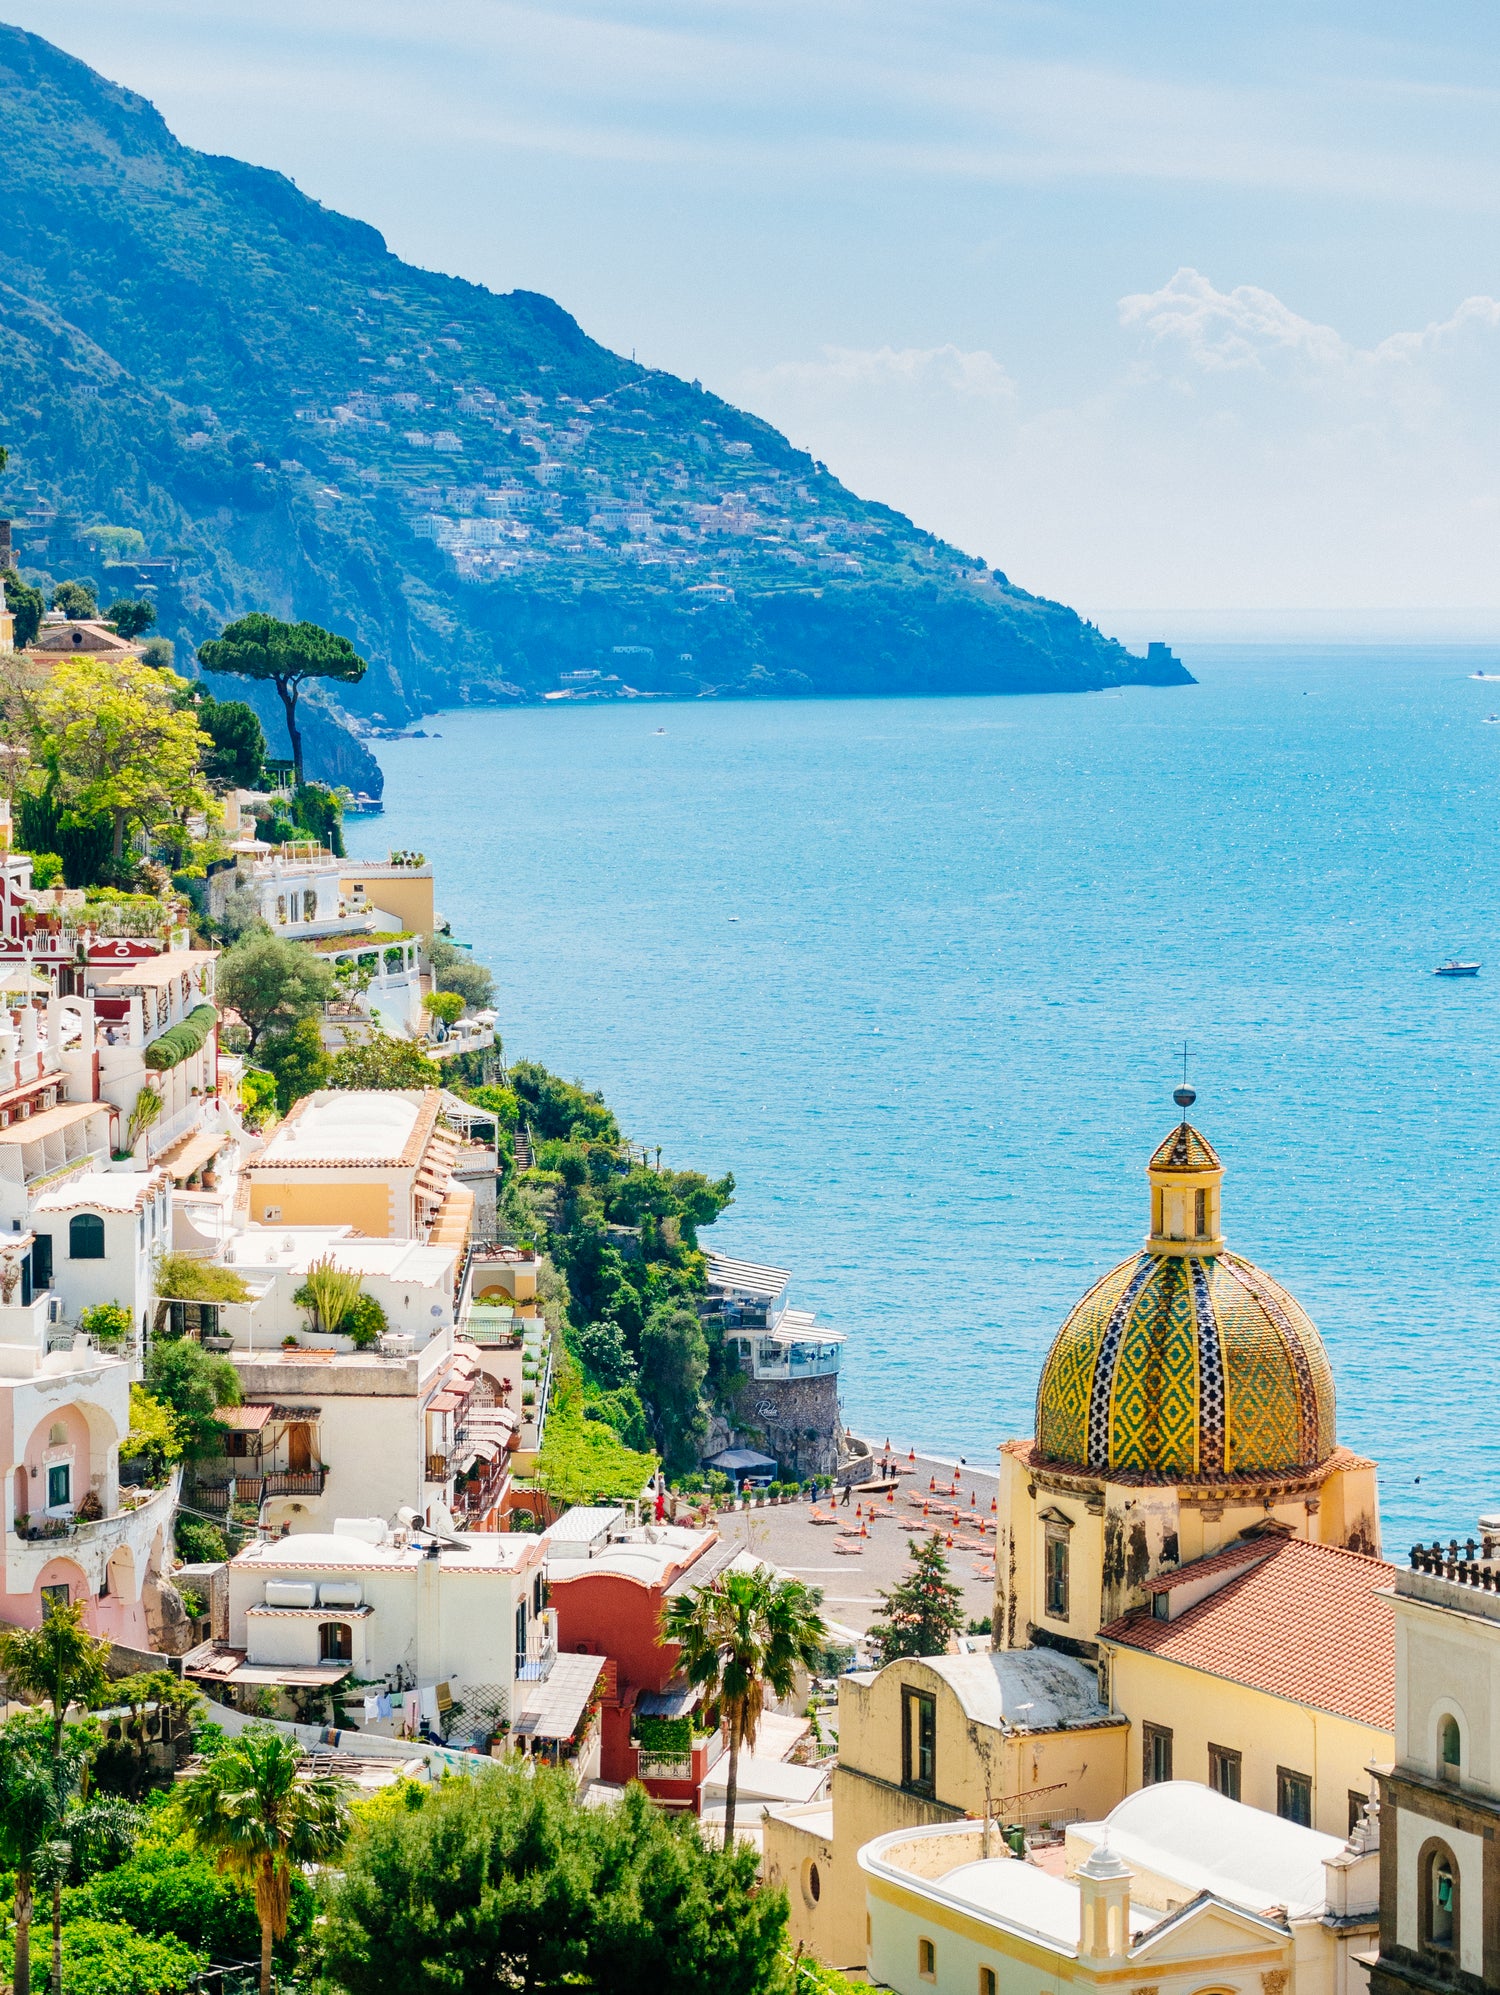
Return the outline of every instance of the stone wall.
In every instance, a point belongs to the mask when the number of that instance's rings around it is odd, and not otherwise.
[[[784,1476],[802,1478],[815,1474],[834,1474],[839,1460],[839,1408],[837,1375],[782,1381],[749,1380],[740,1403],[740,1416],[747,1430],[759,1433],[764,1451],[777,1457]]]

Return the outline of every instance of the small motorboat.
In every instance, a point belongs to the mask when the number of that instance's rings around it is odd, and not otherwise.
[[[1500,673],[1492,673],[1481,670],[1477,670],[1469,675],[1472,680],[1481,681],[1493,681],[1500,680]]]
[[[1464,962],[1457,959],[1453,959],[1439,966],[1432,973],[1438,977],[1456,978],[1472,978],[1478,975],[1481,966],[1476,962]]]

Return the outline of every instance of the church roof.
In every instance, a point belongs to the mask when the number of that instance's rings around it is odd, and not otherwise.
[[[1393,1611],[1379,1591],[1394,1584],[1396,1568],[1380,1560],[1338,1547],[1289,1539],[1174,1620],[1162,1621],[1141,1613],[1100,1629],[1099,1638],[1382,1730],[1392,1730],[1395,1722],[1395,1652]]]
[[[1212,1147],[1199,1131],[1185,1120],[1168,1134],[1150,1159],[1149,1169],[1195,1171],[1221,1169],[1220,1160]]]
[[[1037,1438],[1044,1459],[1096,1471],[1131,1470],[1161,1480],[1273,1475],[1314,1468],[1330,1457],[1336,1444],[1333,1376],[1318,1332],[1292,1295],[1244,1258],[1226,1253],[1207,1258],[1141,1252],[1113,1269],[1076,1306],[1057,1335],[1043,1367],[1038,1393]]]

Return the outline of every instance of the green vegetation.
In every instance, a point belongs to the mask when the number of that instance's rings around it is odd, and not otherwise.
[[[350,1336],[357,1349],[372,1346],[388,1326],[384,1310],[377,1300],[363,1292],[359,1273],[338,1267],[331,1254],[311,1264],[306,1279],[293,1294],[294,1303],[310,1312],[312,1330],[318,1334]]]
[[[236,1011],[249,1033],[249,1051],[255,1054],[262,1034],[269,1029],[289,1030],[333,998],[336,988],[331,969],[312,952],[258,928],[247,933],[221,956],[217,971],[216,993],[222,1007]]]
[[[41,591],[25,583],[15,568],[6,568],[0,575],[7,605],[14,618],[14,641],[18,649],[24,649],[32,643],[38,631],[45,608],[45,599]]]
[[[170,1412],[184,1455],[193,1458],[223,1453],[224,1426],[216,1416],[218,1408],[238,1404],[242,1396],[238,1373],[230,1360],[210,1352],[192,1338],[171,1338],[158,1335],[150,1341],[144,1367],[144,1383],[149,1396]]]
[[[49,606],[71,620],[94,619],[98,613],[95,586],[83,580],[64,580],[53,588]]]
[[[198,723],[213,745],[204,757],[204,771],[211,781],[225,786],[259,790],[265,778],[266,739],[259,717],[251,706],[239,701],[219,701],[207,695],[198,706]]]
[[[470,953],[454,944],[447,936],[435,932],[427,941],[427,952],[439,989],[459,995],[468,1009],[475,1011],[493,1007],[495,995],[492,975],[485,966],[475,961]]]
[[[201,752],[210,745],[191,712],[178,703],[186,682],[127,658],[98,661],[88,657],[68,657],[38,683],[14,683],[9,703],[19,732],[29,747],[32,767],[24,788],[60,817],[81,825],[108,826],[112,864],[122,866],[126,833],[133,827],[205,807],[209,798],[199,769]],[[41,849],[55,849],[69,856],[62,846],[45,843]]]
[[[463,1014],[465,1007],[464,998],[455,991],[435,991],[427,994],[423,1001],[424,1008],[429,1015],[447,1025],[455,1024]]]
[[[336,1089],[419,1089],[443,1086],[442,1069],[425,1055],[416,1042],[396,1039],[382,1033],[374,1033],[366,1043],[346,1048],[332,1057],[323,1086]]]
[[[81,1311],[78,1318],[78,1329],[86,1335],[93,1337],[103,1346],[109,1347],[117,1345],[133,1334],[133,1321],[130,1311],[116,1301],[90,1306]]]
[[[179,1426],[171,1407],[151,1394],[141,1384],[133,1383],[130,1388],[130,1423],[128,1433],[119,1450],[120,1461],[143,1460],[152,1479],[159,1482],[174,1463],[182,1458],[183,1444]]]
[[[374,229],[321,207],[275,173],[180,147],[150,107],[32,36],[0,33],[0,181],[9,191],[6,257],[24,279],[0,296],[16,509],[27,481],[73,519],[117,518],[128,492],[131,525],[178,565],[162,622],[195,648],[249,603],[315,603],[373,666],[361,685],[339,689],[355,712],[391,722],[460,700],[535,698],[566,670],[590,668],[644,691],[849,694],[1070,690],[1142,679],[1153,671],[1064,607],[1038,599],[886,507],[861,500],[770,426],[689,382],[634,363],[592,342],[563,308],[535,292],[494,293],[394,258]],[[476,513],[484,501],[448,502],[454,483],[503,499],[530,533],[525,567],[480,566],[471,581],[412,525],[425,512]],[[370,758],[332,719],[303,703],[309,763],[330,779],[371,787]],[[623,505],[645,509],[670,536],[670,559],[646,566],[631,553]],[[59,575],[82,563],[88,546],[58,532],[47,556]],[[539,453],[552,465],[545,486],[534,476]],[[282,711],[267,683],[263,719]],[[79,159],[102,163],[81,182]]]
[[[762,1566],[751,1572],[728,1571],[712,1581],[669,1599],[662,1620],[663,1635],[680,1647],[679,1669],[689,1682],[701,1686],[706,1707],[720,1709],[729,1731],[729,1765],[726,1792],[724,1837],[726,1848],[734,1845],[738,1771],[741,1748],[753,1748],[767,1695],[785,1699],[793,1693],[797,1669],[815,1670],[828,1637],[820,1613],[821,1593],[797,1580],[778,1577]]]
[[[119,598],[108,606],[103,617],[120,636],[128,641],[142,635],[155,624],[157,615],[156,606],[149,598]]]
[[[508,1177],[502,1214],[514,1237],[532,1241],[552,1262],[549,1316],[560,1329],[581,1385],[578,1432],[584,1418],[638,1449],[648,1436],[673,1475],[696,1468],[697,1450],[714,1406],[731,1408],[740,1378],[715,1331],[711,1342],[697,1311],[706,1286],[697,1229],[713,1223],[733,1198],[733,1177],[711,1180],[701,1173],[650,1167],[622,1137],[616,1118],[599,1096],[521,1060],[510,1069],[510,1089],[469,1088],[468,1099],[494,1113],[507,1148],[517,1120],[528,1122],[537,1154],[532,1169]]]
[[[205,1002],[193,1008],[183,1020],[160,1035],[145,1049],[144,1064],[153,1071],[167,1071],[202,1049],[218,1021],[218,1012],[212,1004]]]
[[[537,1995],[570,1989],[622,1995],[778,1995],[784,1986],[780,1953],[786,1922],[785,1894],[758,1886],[755,1851],[715,1849],[692,1818],[666,1818],[637,1786],[611,1807],[581,1808],[566,1772],[498,1770],[362,1811],[329,1906],[321,1953],[329,1980],[350,1995],[387,1995],[391,1989],[441,1988],[449,1995],[490,1995],[496,1988],[522,1988]]]
[[[217,1263],[203,1262],[183,1253],[168,1253],[161,1256],[156,1269],[155,1285],[158,1296],[163,1299],[197,1302],[240,1303],[249,1300],[251,1292],[243,1278],[232,1269]]]
[[[309,1014],[292,1025],[267,1032],[260,1045],[260,1056],[272,1080],[275,1106],[284,1115],[296,1101],[328,1084],[332,1061],[324,1046],[319,1018]]]
[[[919,1544],[914,1538],[909,1545],[910,1567],[905,1577],[893,1588],[879,1593],[885,1612],[883,1621],[873,1624],[869,1632],[885,1663],[900,1657],[921,1657],[945,1654],[952,1637],[965,1631],[961,1588],[952,1582],[941,1537],[934,1533]]]

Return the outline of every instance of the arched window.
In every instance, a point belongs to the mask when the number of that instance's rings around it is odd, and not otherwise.
[[[84,1213],[76,1215],[71,1219],[69,1229],[69,1244],[70,1258],[77,1260],[101,1260],[105,1258],[105,1231],[103,1219],[96,1215]]]
[[[321,1661],[350,1661],[352,1657],[352,1636],[349,1624],[341,1622],[325,1622],[319,1626],[319,1652]]]
[[[1439,1726],[1439,1773],[1444,1780],[1457,1781],[1460,1773],[1461,1747],[1460,1727],[1456,1719],[1450,1714],[1442,1719]]]
[[[1451,1851],[1442,1842],[1432,1841],[1424,1847],[1419,1858],[1419,1892],[1421,1939],[1423,1945],[1446,1951],[1452,1950],[1457,1942],[1459,1908],[1459,1871]]]

